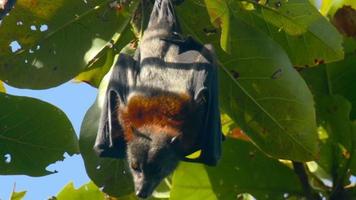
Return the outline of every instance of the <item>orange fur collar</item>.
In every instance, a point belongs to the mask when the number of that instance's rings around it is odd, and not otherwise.
[[[182,128],[184,122],[188,117],[189,105],[190,97],[186,94],[181,94],[179,95],[162,95],[158,96],[148,97],[141,95],[137,95],[130,98],[127,106],[123,109],[118,110],[121,122],[122,122],[126,140],[129,141],[133,138],[132,128],[138,129],[144,128],[152,133],[164,133],[169,135],[173,137],[179,134]]]

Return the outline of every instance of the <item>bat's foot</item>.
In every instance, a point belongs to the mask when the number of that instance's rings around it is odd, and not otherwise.
[[[181,45],[185,43],[186,43],[186,38],[179,33],[177,32],[172,32],[171,35],[163,38],[159,38],[162,40],[166,42],[173,43],[171,44]]]

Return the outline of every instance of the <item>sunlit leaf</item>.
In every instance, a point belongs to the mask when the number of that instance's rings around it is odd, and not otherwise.
[[[80,188],[76,189],[75,188],[73,182],[70,182],[59,192],[56,198],[56,200],[104,200],[105,198],[105,194],[101,192],[97,186],[94,183],[90,182],[81,186]]]
[[[25,197],[26,193],[26,191],[17,192],[13,191],[10,197],[10,200],[21,200]]]
[[[252,10],[238,9],[237,1],[233,1],[234,3],[230,6],[235,8],[234,13],[242,18],[251,25],[266,33],[284,48],[292,62],[294,66],[304,67],[305,66],[313,66],[322,63],[327,63],[341,60],[344,56],[342,45],[342,38],[336,29],[326,18],[322,16],[314,6],[310,4],[308,0],[272,0],[265,4],[264,4],[253,1],[256,9]]]
[[[222,48],[223,49],[227,52],[230,52],[231,44],[230,26],[231,27],[230,21],[230,17],[229,8],[226,2],[224,1],[218,1],[204,0],[207,8],[208,14],[209,12],[211,22],[217,27],[221,28],[221,33],[220,44]]]
[[[5,86],[4,88],[4,84],[0,79],[0,92],[1,92],[5,93],[6,91]]]
[[[110,69],[114,62],[114,50],[112,49],[108,49],[105,51],[106,55],[105,56],[101,56],[91,67],[82,72],[73,79],[77,82],[84,82],[89,84],[94,87],[99,87],[101,81],[105,75]]]
[[[77,76],[75,78],[76,81],[80,81],[85,82],[95,87],[99,87],[100,83],[103,78],[108,72],[109,71],[111,66],[116,62],[115,55],[118,52],[114,50],[116,49],[120,51],[119,52],[125,51],[125,48],[131,48],[128,46],[132,45],[128,42],[134,37],[133,33],[129,30],[125,29],[122,33],[123,35],[118,39],[117,43],[114,48],[108,48],[104,49],[101,53],[105,54],[104,56],[100,56],[91,66]]]

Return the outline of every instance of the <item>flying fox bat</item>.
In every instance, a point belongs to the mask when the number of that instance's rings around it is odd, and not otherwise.
[[[221,144],[222,136],[218,101],[217,67],[213,50],[211,45],[203,45],[190,37],[183,37],[177,20],[171,0],[156,0],[150,18],[148,26],[137,49],[134,57],[121,53],[113,69],[106,93],[105,102],[101,115],[98,132],[94,149],[100,157],[127,158],[130,170],[133,176],[136,195],[141,198],[145,198],[151,195],[156,186],[175,169],[180,160],[203,163],[209,165],[216,165],[221,155]],[[186,156],[201,149],[201,155],[195,159],[188,159]]]

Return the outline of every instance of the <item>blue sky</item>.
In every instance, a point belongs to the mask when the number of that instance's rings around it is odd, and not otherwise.
[[[8,200],[15,183],[16,185],[16,191],[26,190],[27,192],[25,200],[43,200],[55,195],[61,190],[61,188],[71,181],[73,181],[76,187],[88,182],[89,178],[86,174],[83,161],[80,155],[69,156],[65,155],[66,159],[64,161],[58,162],[47,167],[51,171],[57,170],[58,173],[42,177],[32,177],[20,175],[0,176],[0,200]],[[33,90],[19,89],[7,86],[5,86],[8,94],[20,96],[25,96],[37,98],[50,103],[58,107],[63,110],[71,121],[74,128],[79,137],[80,126],[87,109],[91,106],[95,99],[97,90],[94,88],[84,83],[80,84],[69,82],[58,87],[45,90]]]

